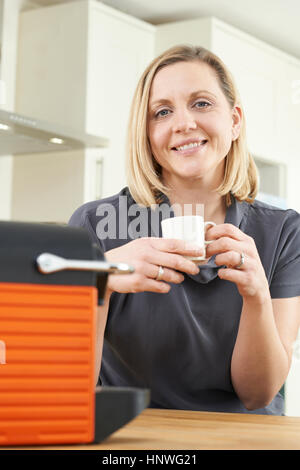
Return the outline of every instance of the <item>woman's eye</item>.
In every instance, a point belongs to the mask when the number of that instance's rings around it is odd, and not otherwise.
[[[168,115],[169,111],[168,109],[163,109],[159,111],[155,114],[155,117],[163,117],[167,115]]]
[[[195,107],[202,108],[210,106],[210,103],[209,103],[205,101],[198,101],[195,103]]]

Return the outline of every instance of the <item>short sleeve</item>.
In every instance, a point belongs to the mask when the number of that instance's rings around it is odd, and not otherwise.
[[[278,248],[279,251],[276,265],[270,286],[271,298],[284,298],[300,296],[300,216],[295,210],[288,210],[285,222],[282,230],[279,247]]]
[[[81,227],[85,228],[88,232],[92,243],[95,243],[100,248],[102,252],[105,252],[105,248],[103,242],[97,237],[96,232],[96,227],[93,227],[93,224],[89,216],[89,212],[86,209],[85,205],[83,205],[76,210],[71,217],[68,223],[68,225],[76,227]]]

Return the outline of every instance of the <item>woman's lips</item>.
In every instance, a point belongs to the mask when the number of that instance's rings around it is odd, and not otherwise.
[[[177,147],[173,147],[171,150],[181,155],[188,155],[200,152],[202,152],[206,146],[207,142],[207,140],[203,140],[203,141],[191,144],[188,144]]]

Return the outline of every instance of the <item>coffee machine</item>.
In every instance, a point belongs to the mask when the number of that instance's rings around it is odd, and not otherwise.
[[[108,263],[99,246],[95,245],[84,228],[44,223],[0,222],[0,446],[96,443],[101,441],[134,418],[146,408],[150,401],[149,389],[95,386],[95,360],[96,316],[97,308],[104,300],[108,274],[130,274],[134,269],[121,262],[116,264]]]

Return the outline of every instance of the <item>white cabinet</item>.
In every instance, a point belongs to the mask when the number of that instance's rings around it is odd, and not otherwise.
[[[24,12],[20,16],[19,53],[17,71],[16,106],[17,112],[108,138],[111,143],[107,149],[59,153],[52,155],[43,154],[15,157],[14,168],[12,214],[13,219],[45,221],[67,221],[74,210],[84,202],[116,193],[126,184],[124,169],[126,130],[131,99],[139,77],[147,64],[154,56],[155,27],[94,1],[84,0],[41,8]]]
[[[114,194],[126,185],[125,174],[125,147],[128,118],[132,98],[139,78],[148,63],[152,60],[154,53],[155,27],[118,13],[113,10],[100,8],[98,4],[93,4],[90,14],[89,21],[87,91],[86,128],[88,132],[103,135],[110,139],[110,146],[103,154],[103,196]]]
[[[246,118],[248,145],[250,151],[258,163],[259,170],[263,168],[261,175],[262,190],[266,187],[271,191],[271,195],[285,199],[287,206],[300,211],[300,193],[298,179],[300,172],[300,61],[237,29],[230,26],[215,18],[200,18],[191,20],[165,24],[157,26],[156,49],[157,53],[176,44],[191,44],[203,46],[211,50],[220,57],[232,73],[241,96]],[[280,183],[272,187],[274,172],[277,173]]]
[[[161,53],[174,45],[183,44],[188,44],[199,45],[208,49],[212,50],[212,37],[213,19],[209,17],[205,18],[199,18],[157,25],[156,34],[155,49],[156,55]]]
[[[9,110],[10,111],[14,110],[15,94],[15,82],[16,72],[15,68],[17,52],[18,20],[19,10],[25,6],[25,0],[0,0],[0,105],[1,109]],[[13,165],[13,157],[9,155],[0,158],[0,219],[5,220],[9,220],[11,216],[11,201],[12,187]]]

